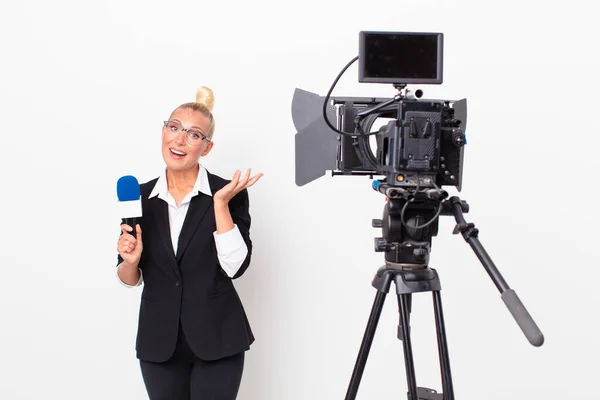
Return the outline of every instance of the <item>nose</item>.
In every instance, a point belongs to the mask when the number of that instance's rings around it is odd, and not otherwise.
[[[186,141],[187,132],[186,131],[182,131],[179,135],[176,136],[174,140],[176,144],[181,145],[181,146],[185,145]]]

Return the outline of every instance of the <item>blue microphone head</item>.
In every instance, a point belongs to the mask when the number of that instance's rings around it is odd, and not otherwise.
[[[128,175],[120,178],[117,183],[117,195],[119,201],[130,201],[139,200],[141,196],[140,191],[140,187],[137,179],[133,176]]]

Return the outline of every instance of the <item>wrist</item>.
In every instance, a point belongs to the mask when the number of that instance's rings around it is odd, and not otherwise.
[[[218,211],[223,210],[228,208],[228,204],[226,201],[222,200],[215,200],[214,203],[214,207],[216,211]]]
[[[138,269],[139,262],[137,263],[131,263],[124,261],[121,264],[120,268],[127,270],[134,270]]]

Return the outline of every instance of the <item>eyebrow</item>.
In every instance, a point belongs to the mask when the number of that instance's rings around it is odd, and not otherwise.
[[[196,126],[192,126],[191,129],[196,129],[202,132],[203,134],[204,132],[205,131],[201,128]],[[183,125],[182,122],[176,119],[173,119],[171,120],[179,123],[182,125]]]

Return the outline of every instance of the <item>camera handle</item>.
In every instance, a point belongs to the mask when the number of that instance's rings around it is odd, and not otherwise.
[[[419,89],[413,92],[409,89],[406,89],[406,93],[401,92],[406,88],[406,84],[394,84],[394,86],[399,92],[392,98],[372,108],[370,108],[362,112],[356,114],[355,121],[359,121],[363,119],[363,118],[388,106],[399,102],[403,99],[407,99],[412,100],[422,97],[423,91]]]
[[[458,197],[454,196],[443,204],[445,209],[450,209],[455,218],[457,224],[453,230],[453,234],[461,233],[465,240],[471,247],[501,294],[502,299],[526,337],[533,346],[540,347],[544,342],[544,336],[517,295],[515,291],[509,287],[478,238],[479,231],[475,227],[473,223],[467,223],[463,215],[463,203]]]

